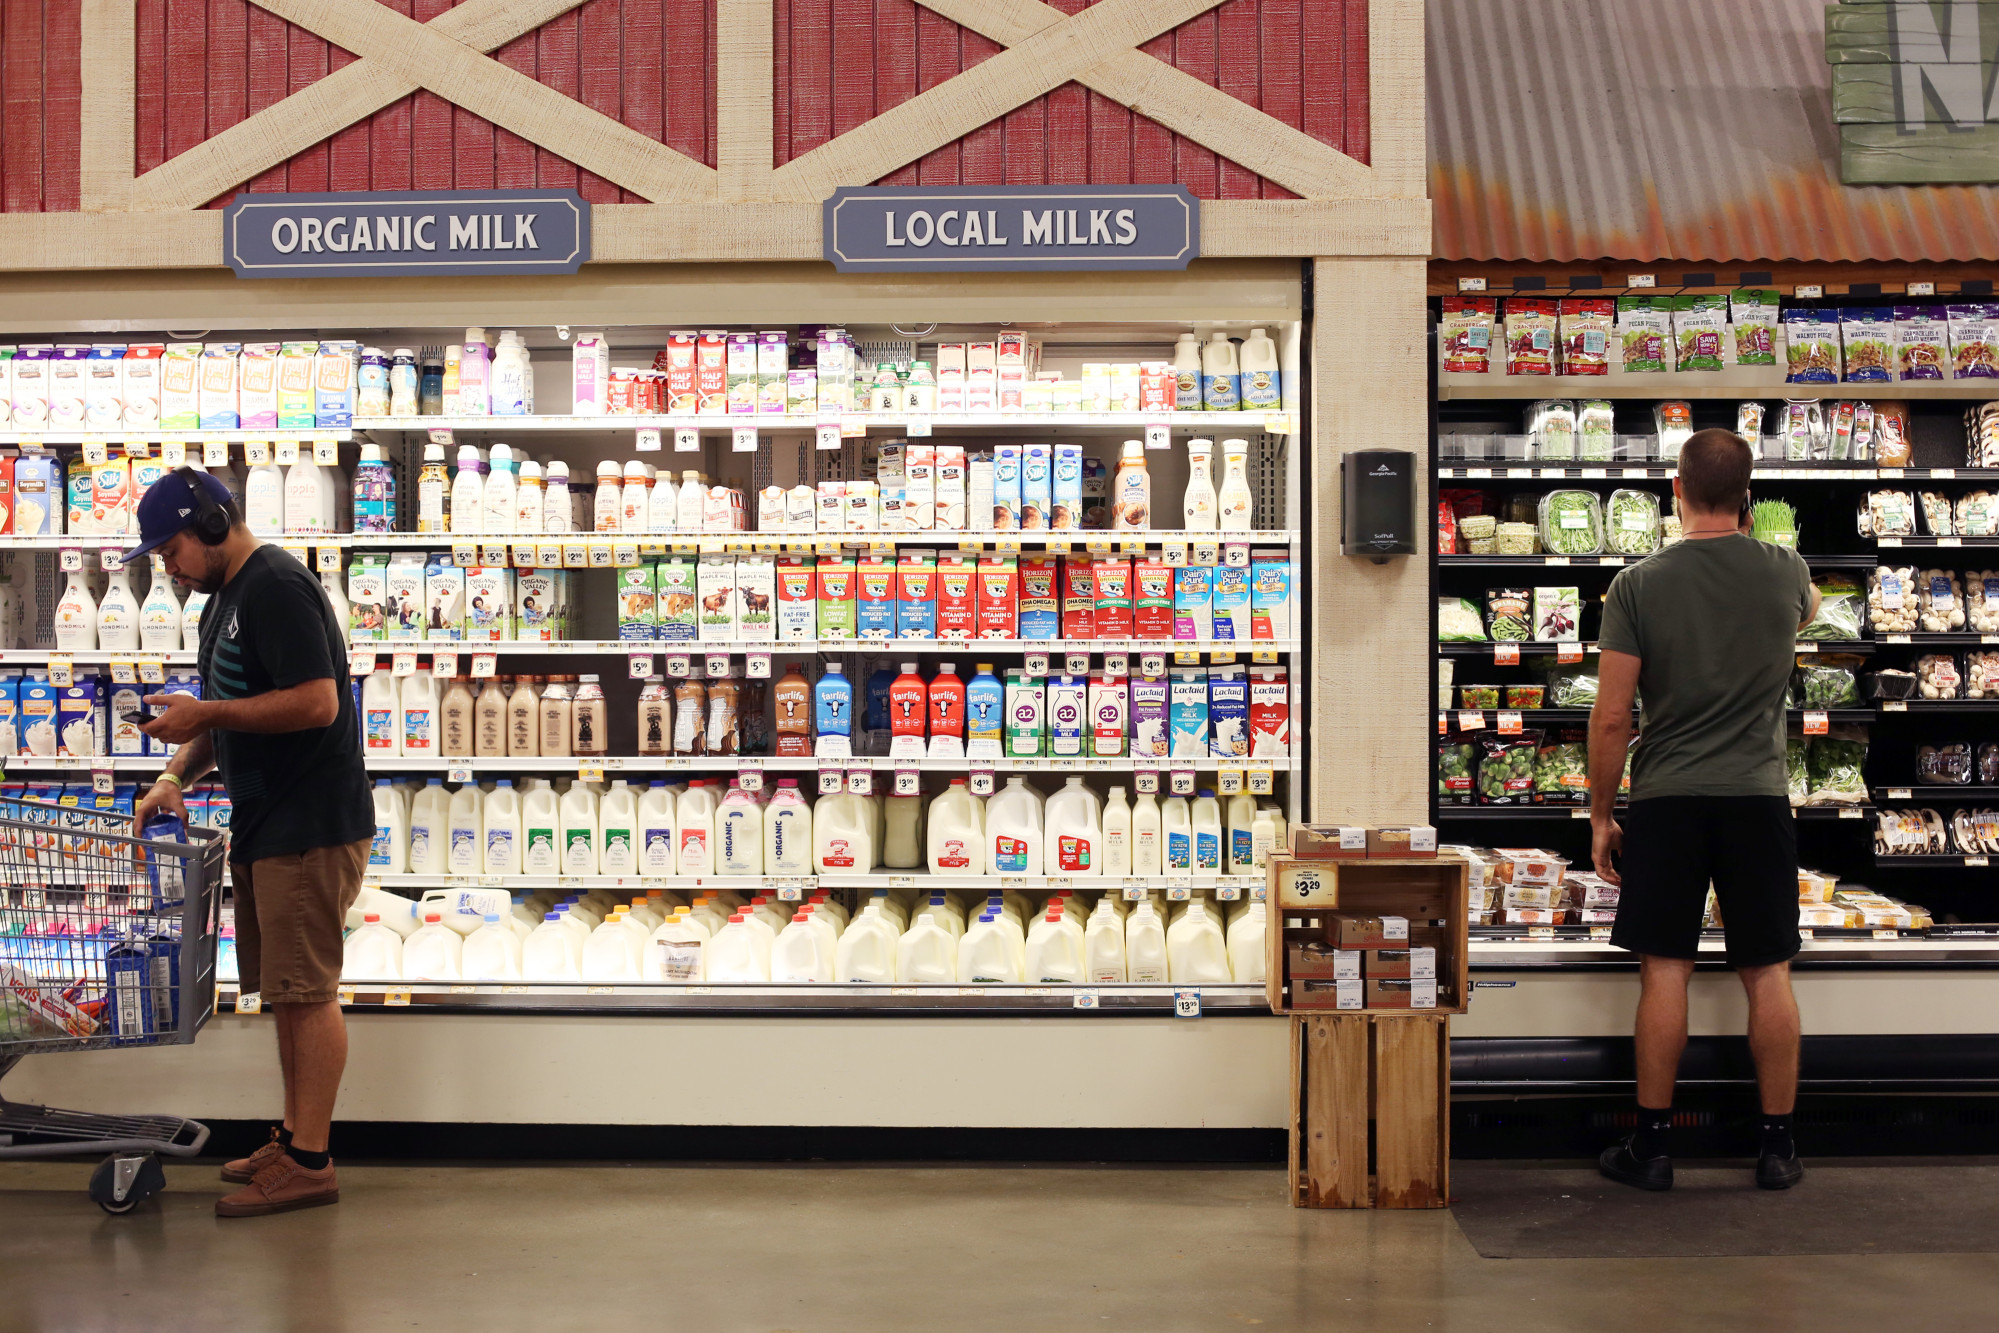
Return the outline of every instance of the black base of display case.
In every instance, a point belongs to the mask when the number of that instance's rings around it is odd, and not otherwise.
[[[702,1164],[726,1162],[935,1164],[1146,1163],[1282,1165],[1286,1158],[1286,1137],[1282,1129],[895,1127],[559,1125],[538,1124],[340,1121],[335,1125],[332,1147],[340,1161],[570,1161]],[[268,1121],[210,1120],[209,1155],[224,1158],[249,1153],[269,1137]]]
[[[1801,1090],[1827,1094],[1999,1094],[1999,1035],[1804,1036],[1802,1044]],[[1459,1038],[1452,1042],[1453,1091],[1460,1097],[1491,1094],[1516,1095],[1630,1093],[1634,1079],[1632,1042],[1629,1037],[1527,1038]],[[1698,1037],[1690,1039],[1680,1065],[1680,1089],[1746,1089],[1754,1086],[1754,1067],[1744,1037]]]

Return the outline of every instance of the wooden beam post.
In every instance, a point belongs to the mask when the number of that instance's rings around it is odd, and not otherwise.
[[[717,157],[719,172],[719,197],[724,203],[769,200],[775,164],[774,119],[774,0],[719,0],[717,19]]]
[[[1426,89],[1424,0],[1370,0],[1368,31],[1370,153],[1377,193],[1391,196],[1423,197],[1427,191]]]
[[[81,71],[80,200],[83,212],[111,211],[128,209],[135,169],[136,79],[136,0],[81,0]]]

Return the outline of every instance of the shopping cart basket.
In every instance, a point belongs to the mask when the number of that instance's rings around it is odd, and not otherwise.
[[[19,799],[0,800],[0,1080],[27,1054],[191,1043],[213,1012],[218,922],[226,839],[220,831],[190,827],[183,842],[136,838],[129,815]],[[110,1152],[91,1177],[90,1196],[109,1213],[125,1213],[165,1186],[158,1155],[191,1156],[204,1147],[210,1131],[197,1122],[170,1115],[119,1116],[17,1104],[0,1095],[0,1159]]]

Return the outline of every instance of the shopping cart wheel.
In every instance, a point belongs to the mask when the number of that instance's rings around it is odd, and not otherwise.
[[[139,1154],[113,1154],[102,1161],[94,1171],[89,1184],[89,1195],[106,1213],[123,1216],[139,1204],[165,1188],[164,1170],[155,1154]]]

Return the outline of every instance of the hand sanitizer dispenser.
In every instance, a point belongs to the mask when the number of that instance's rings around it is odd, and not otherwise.
[[[1411,555],[1417,552],[1415,507],[1417,456],[1412,451],[1362,450],[1343,454],[1343,500],[1342,553],[1368,557],[1376,563],[1385,563],[1388,556]]]

